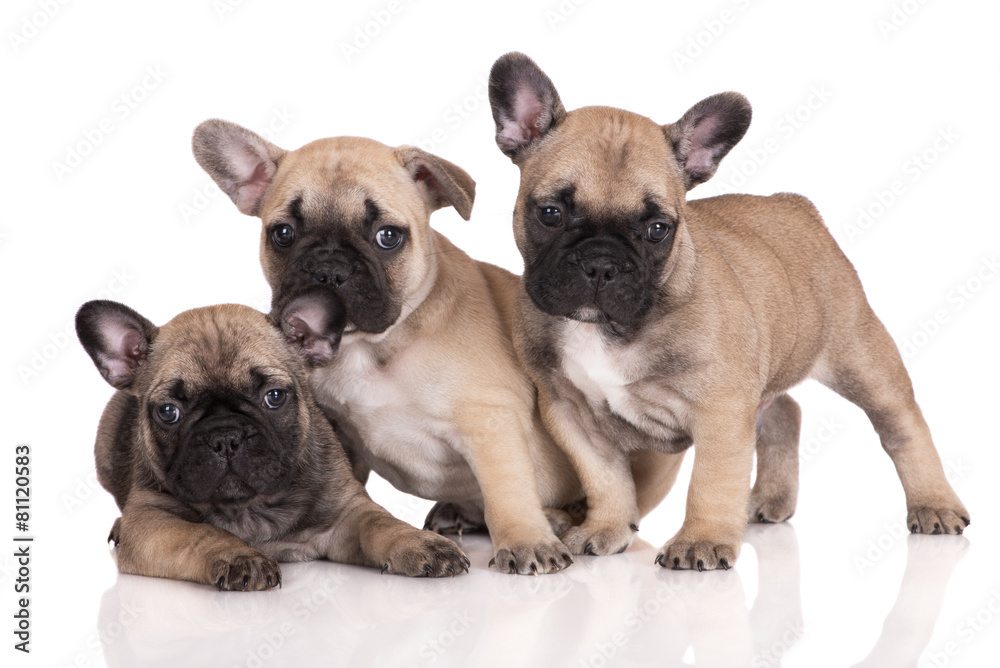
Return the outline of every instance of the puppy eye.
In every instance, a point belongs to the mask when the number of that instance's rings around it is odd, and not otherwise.
[[[274,227],[271,232],[271,237],[274,243],[280,247],[288,247],[293,243],[295,236],[295,232],[291,225],[285,224],[281,224]]]
[[[378,230],[376,237],[377,244],[382,248],[388,250],[395,248],[401,243],[403,234],[401,229],[393,226],[387,226]]]
[[[157,406],[155,411],[158,419],[165,424],[173,424],[179,421],[180,417],[180,413],[178,408],[176,405],[169,403],[165,403]]]
[[[561,220],[561,212],[559,208],[552,206],[538,207],[537,213],[538,219],[543,225],[551,227],[559,224]]]
[[[265,394],[264,401],[264,406],[271,409],[276,409],[280,407],[285,403],[287,396],[287,392],[282,389],[272,389]]]
[[[668,224],[661,222],[652,223],[647,230],[646,236],[649,241],[656,243],[662,241],[668,234],[670,230],[670,226]]]

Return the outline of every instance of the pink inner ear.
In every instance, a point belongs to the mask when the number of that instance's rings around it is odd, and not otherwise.
[[[270,162],[258,161],[252,170],[248,179],[236,185],[237,193],[237,207],[245,213],[253,213],[258,205],[268,185],[272,183],[269,172]]]
[[[130,384],[138,363],[146,357],[143,347],[145,341],[141,333],[130,327],[116,321],[109,321],[102,326],[106,353],[99,354],[102,370],[108,382],[117,387],[121,387]]]
[[[441,184],[438,180],[426,165],[418,163],[413,178],[420,188],[430,197],[431,205],[434,207],[442,206],[447,203],[447,199],[442,190]]]
[[[523,146],[539,136],[537,125],[538,120],[544,110],[542,103],[527,85],[518,90],[514,103],[514,118],[506,121],[499,136],[513,147]]]
[[[715,133],[718,126],[718,119],[712,116],[707,116],[697,123],[690,132],[688,139],[690,148],[684,161],[684,165],[687,171],[703,178],[707,178],[714,174],[718,163],[717,154],[722,145],[717,142],[712,143],[715,138]]]

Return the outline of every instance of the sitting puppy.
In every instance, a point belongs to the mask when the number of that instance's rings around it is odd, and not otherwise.
[[[467,570],[470,563],[453,541],[402,523],[370,499],[354,476],[330,425],[312,398],[304,362],[284,338],[294,342],[311,366],[329,361],[341,337],[345,311],[334,295],[305,292],[290,300],[276,327],[263,314],[242,305],[219,305],[184,312],[159,329],[129,307],[110,301],[88,301],[76,315],[78,337],[105,379],[117,389],[100,420],[95,451],[99,482],[113,495],[122,513],[108,538],[117,544],[120,572],[195,581],[228,590],[262,590],[281,585],[278,561],[330,560],[381,568],[383,572],[436,577]]]
[[[554,531],[566,528],[567,515],[554,510],[582,499],[579,483],[567,459],[541,426],[534,386],[517,361],[512,342],[512,313],[518,278],[503,269],[472,259],[429,226],[430,213],[449,204],[466,220],[470,217],[476,184],[466,172],[450,162],[411,146],[390,147],[369,139],[350,137],[321,139],[287,152],[241,126],[221,120],[208,120],[194,131],[193,148],[196,159],[243,213],[262,218],[260,257],[277,308],[304,286],[317,286],[341,297],[347,307],[347,327],[335,359],[311,377],[316,398],[334,420],[362,482],[372,469],[400,490],[440,502],[427,518],[427,527],[444,532],[487,528],[493,542],[496,566],[501,572],[528,574],[560,571],[573,561]],[[682,456],[648,452],[636,454],[638,508],[648,510],[658,504],[672,484]]]
[[[871,309],[855,272],[809,201],[793,193],[762,197],[731,195],[686,202],[686,191],[713,176],[720,161],[744,135],[752,114],[744,97],[728,92],[700,101],[675,123],[662,126],[638,114],[607,107],[588,107],[567,113],[550,79],[525,55],[513,52],[499,59],[492,68],[489,90],[498,146],[521,170],[521,182],[514,210],[514,233],[525,263],[515,314],[517,351],[537,386],[543,419],[579,474],[589,507],[586,521],[561,536],[573,553],[609,554],[630,544],[639,514],[628,456],[644,449],[676,454],[694,444],[695,456],[684,524],[658,555],[657,563],[675,568],[728,568],[737,556],[747,520],[777,523],[790,517],[796,504],[799,407],[785,392],[806,378],[815,378],[865,410],[896,467],[905,492],[910,529],[922,533],[961,533],[970,516],[948,483],[895,344]],[[750,482],[756,445],[759,476],[751,494]]]

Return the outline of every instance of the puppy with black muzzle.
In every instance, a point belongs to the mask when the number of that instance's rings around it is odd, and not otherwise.
[[[262,590],[281,585],[280,561],[329,560],[381,568],[383,572],[420,576],[454,575],[469,568],[468,559],[451,540],[404,524],[371,500],[355,476],[329,423],[312,397],[305,364],[317,366],[330,361],[344,326],[344,307],[327,291],[304,291],[289,300],[276,323],[247,306],[221,305],[186,311],[159,328],[127,306],[108,301],[87,302],[76,318],[78,336],[104,378],[117,390],[101,417],[95,449],[98,477],[122,511],[108,538],[117,544],[120,572],[193,581],[231,590]]]
[[[521,170],[520,188],[514,210],[514,236],[526,264],[514,314],[517,352],[537,385],[543,420],[578,472],[589,505],[586,521],[561,536],[573,553],[614,553],[631,543],[638,514],[628,455],[644,449],[676,454],[694,444],[695,456],[684,524],[655,559],[663,566],[701,569],[728,568],[737,556],[746,522],[779,522],[791,516],[796,504],[800,409],[785,391],[806,378],[815,378],[865,410],[896,467],[905,493],[910,530],[922,533],[961,533],[970,516],[948,483],[895,344],[872,311],[856,274],[808,200],[792,193],[763,197],[732,195],[686,202],[686,191],[713,176],[720,161],[744,135],[752,114],[745,97],[729,92],[706,98],[668,126],[620,109],[592,106],[567,113],[550,79],[527,57],[513,52],[496,61],[488,84],[498,146]],[[759,471],[752,491],[750,483],[755,446]]]
[[[226,121],[208,120],[197,128],[192,139],[195,158],[244,214],[259,216],[262,222],[260,257],[277,308],[301,286],[319,286],[342,297],[347,309],[347,328],[335,359],[311,377],[315,396],[334,421],[362,482],[372,469],[400,490],[439,502],[427,517],[427,527],[443,532],[489,529],[497,568],[504,573],[552,573],[571,565],[572,559],[554,531],[568,527],[569,517],[558,509],[583,498],[579,483],[567,459],[542,426],[531,381],[519,364],[513,347],[511,325],[518,277],[497,267],[474,261],[428,225],[433,210],[449,205],[469,220],[476,184],[466,172],[450,162],[411,146],[393,148],[368,139],[345,137],[317,140],[293,151],[285,151],[244,128]],[[661,500],[675,479],[681,456],[647,452],[636,455],[638,507],[649,511]]]

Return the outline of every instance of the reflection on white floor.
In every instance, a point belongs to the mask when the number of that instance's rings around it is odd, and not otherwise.
[[[580,559],[562,574],[534,577],[502,575],[486,568],[491,553],[488,538],[468,535],[460,541],[473,563],[472,573],[452,579],[428,580],[379,575],[378,571],[322,562],[285,565],[282,590],[254,593],[218,592],[208,587],[122,574],[102,598],[97,621],[108,666],[183,667],[203,666],[509,666],[575,666],[647,665],[670,666],[777,666],[808,632],[803,619],[798,542],[792,525],[750,526],[745,541],[757,555],[756,599],[748,606],[739,568],[725,572],[675,572],[652,566],[655,548],[642,540],[620,556]],[[969,547],[965,537],[910,536],[907,541],[907,563],[895,604],[887,613],[881,634],[859,667],[916,666],[940,611],[950,575]],[[823,657],[798,657],[807,665],[824,666]]]

